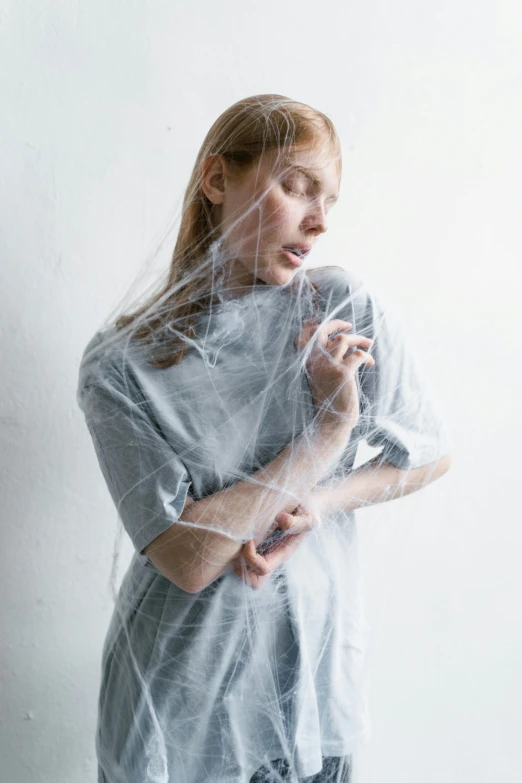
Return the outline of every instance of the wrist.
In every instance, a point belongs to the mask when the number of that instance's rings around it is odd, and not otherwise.
[[[329,441],[333,439],[341,441],[348,441],[355,426],[352,417],[343,417],[342,415],[328,412],[319,412],[316,416],[314,421],[319,437],[323,437]]]

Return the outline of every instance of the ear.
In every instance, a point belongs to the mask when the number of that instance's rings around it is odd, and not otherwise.
[[[201,166],[202,179],[202,189],[209,200],[214,204],[223,204],[226,185],[226,178],[225,161],[221,156],[217,155],[206,157]]]

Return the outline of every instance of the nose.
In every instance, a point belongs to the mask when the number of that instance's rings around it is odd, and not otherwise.
[[[324,205],[320,199],[317,199],[311,202],[302,224],[303,229],[311,231],[315,234],[320,234],[326,232],[328,227],[326,213]]]

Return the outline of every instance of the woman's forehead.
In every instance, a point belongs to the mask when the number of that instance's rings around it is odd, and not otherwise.
[[[336,162],[340,160],[339,154],[330,143],[309,147],[301,147],[297,146],[283,150],[279,157],[282,163],[288,165],[297,165],[312,169],[322,169],[328,167],[332,162]]]
[[[282,150],[273,150],[265,152],[258,164],[267,171],[270,175],[283,176],[288,173],[295,172],[301,173],[309,178],[315,185],[330,188],[337,188],[340,180],[341,166],[340,157],[331,146],[324,145],[318,148],[303,148],[295,147]]]
[[[297,146],[271,150],[267,150],[263,153],[259,162],[271,168],[283,169],[295,166],[312,169],[323,170],[333,163],[340,166],[340,153],[330,144],[324,144],[311,147]]]
[[[334,154],[333,150],[317,149],[309,150],[294,150],[282,156],[278,167],[282,173],[291,172],[299,173],[306,177],[315,187],[334,191],[338,190],[340,179],[340,161],[339,156]]]

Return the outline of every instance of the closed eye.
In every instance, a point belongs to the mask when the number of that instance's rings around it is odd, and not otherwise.
[[[296,188],[289,184],[283,183],[283,187],[285,191],[294,195],[301,196],[306,196],[307,194],[296,189]]]

